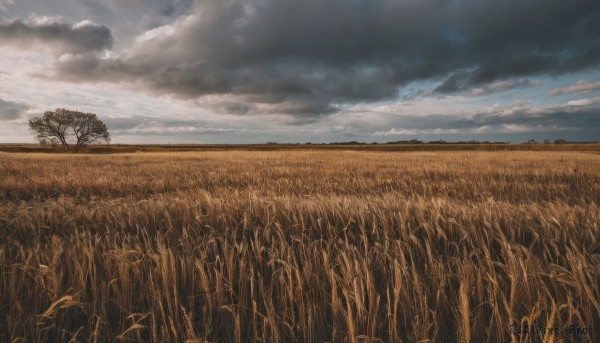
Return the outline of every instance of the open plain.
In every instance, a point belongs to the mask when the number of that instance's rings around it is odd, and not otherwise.
[[[424,342],[596,341],[600,340],[600,156],[597,151],[376,151],[279,149],[275,151],[213,151],[94,154],[0,153],[0,342],[84,341],[95,342],[131,341],[144,342],[338,342],[349,341]]]

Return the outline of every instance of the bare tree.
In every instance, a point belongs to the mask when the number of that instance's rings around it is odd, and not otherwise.
[[[37,136],[35,137],[40,143],[58,141],[66,149],[73,145],[77,151],[90,144],[105,142],[110,142],[110,135],[106,126],[102,121],[97,118],[96,114],[76,111],[59,108],[54,111],[47,111],[40,117],[34,117],[29,120],[30,131]]]

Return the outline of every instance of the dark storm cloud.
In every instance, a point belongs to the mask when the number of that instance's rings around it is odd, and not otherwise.
[[[554,1],[545,0],[507,1],[486,0],[478,1],[405,0],[401,1],[313,0],[197,1],[189,16],[182,17],[170,25],[148,32],[127,52],[113,59],[100,59],[92,55],[78,56],[61,60],[56,66],[59,77],[74,81],[95,80],[129,82],[157,93],[192,98],[208,95],[225,95],[237,97],[238,104],[264,104],[269,113],[285,113],[303,117],[316,117],[336,112],[338,104],[368,102],[396,98],[399,88],[414,81],[428,80],[440,82],[436,93],[486,93],[531,85],[528,77],[575,72],[600,64],[600,2],[592,0]],[[253,108],[232,106],[232,113],[253,113]]]
[[[166,16],[173,16],[181,13],[186,10],[190,8],[194,1],[195,0],[158,0],[158,6],[160,14]]]
[[[27,105],[20,103],[13,102],[0,99],[0,121],[7,120],[12,120],[20,118],[21,114],[28,109]]]
[[[0,21],[0,41],[4,44],[11,44],[30,49],[40,49],[36,46],[43,45],[48,45],[55,49],[57,53],[82,53],[95,51],[99,51],[112,47],[113,38],[110,30],[103,26],[87,21],[83,21],[72,25],[60,22],[56,19],[43,17],[39,17],[26,21],[19,20],[5,21]]]

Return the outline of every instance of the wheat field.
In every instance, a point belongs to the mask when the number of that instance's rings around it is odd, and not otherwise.
[[[573,341],[596,342],[600,340],[600,156],[597,152],[555,151],[457,151],[452,152],[298,151],[254,151],[131,153],[104,155],[80,154],[0,153],[0,342],[503,342]]]

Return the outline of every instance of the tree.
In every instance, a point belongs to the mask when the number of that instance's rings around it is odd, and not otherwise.
[[[42,144],[49,142],[56,142],[61,144],[66,149],[73,145],[77,151],[90,144],[105,142],[110,143],[110,135],[106,126],[102,121],[97,118],[96,114],[76,111],[59,108],[54,111],[47,111],[40,117],[34,117],[29,120],[30,131],[36,135],[36,139]]]

